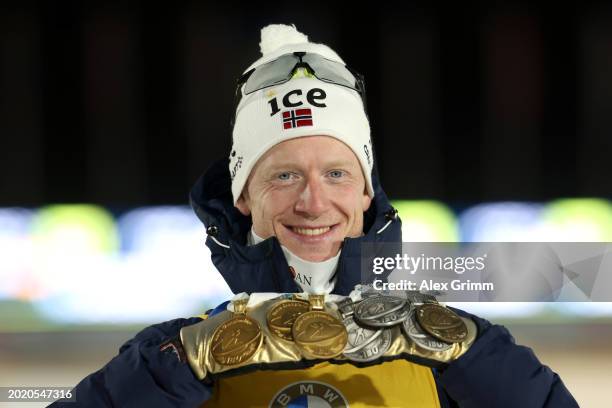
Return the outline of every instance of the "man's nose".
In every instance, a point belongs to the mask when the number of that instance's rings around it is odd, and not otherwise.
[[[301,192],[295,207],[295,211],[308,218],[316,218],[326,211],[328,206],[328,201],[325,189],[321,181],[314,179],[308,179]]]

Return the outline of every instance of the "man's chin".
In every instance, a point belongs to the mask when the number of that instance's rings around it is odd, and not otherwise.
[[[296,248],[291,246],[287,246],[291,253],[302,259],[306,261],[313,262],[322,262],[334,257],[338,252],[337,248],[336,250],[330,247],[308,248],[303,246]]]
[[[298,256],[302,259],[309,262],[323,262],[328,260],[332,258],[334,256],[314,256],[310,254],[306,255],[296,255]]]

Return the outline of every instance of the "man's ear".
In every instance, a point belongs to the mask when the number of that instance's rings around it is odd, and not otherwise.
[[[251,213],[249,204],[246,199],[244,193],[239,197],[239,198],[236,203],[235,206],[244,216],[249,216]]]
[[[369,208],[371,204],[372,199],[371,198],[368,194],[367,189],[365,189],[363,195],[362,200],[363,212],[366,212]]]

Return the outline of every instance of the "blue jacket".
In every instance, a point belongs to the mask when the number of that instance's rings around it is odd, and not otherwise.
[[[457,407],[548,407],[561,408],[578,406],[558,375],[539,362],[530,348],[517,345],[507,329],[462,311],[454,309],[461,315],[472,318],[478,326],[478,338],[467,353],[449,365],[432,368],[441,405],[446,408]],[[101,369],[82,380],[74,390],[77,403],[55,402],[51,407],[197,407],[211,396],[212,386],[197,380],[183,356],[172,347],[166,347],[162,352],[159,347],[177,336],[181,327],[199,322],[199,318],[173,320],[146,328],[122,346],[117,356]],[[299,292],[276,237],[254,246],[246,246],[246,237],[251,225],[250,219],[244,216],[233,206],[227,159],[216,163],[198,180],[190,195],[192,207],[207,228],[207,245],[211,250],[213,262],[234,293],[245,292]],[[334,292],[346,296],[357,283],[361,283],[361,263],[360,243],[365,242],[401,242],[401,223],[380,185],[375,171],[373,181],[376,196],[364,217],[364,237],[345,239],[337,270],[337,281]]]

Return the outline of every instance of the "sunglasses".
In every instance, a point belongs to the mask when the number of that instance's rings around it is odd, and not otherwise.
[[[276,59],[247,71],[238,79],[235,96],[234,113],[242,97],[262,89],[282,84],[292,79],[298,69],[305,69],[311,75],[322,81],[349,88],[358,92],[362,100],[365,109],[366,105],[365,92],[365,85],[363,76],[354,70],[343,64],[323,57],[319,54],[303,52],[294,52],[280,56]]]

